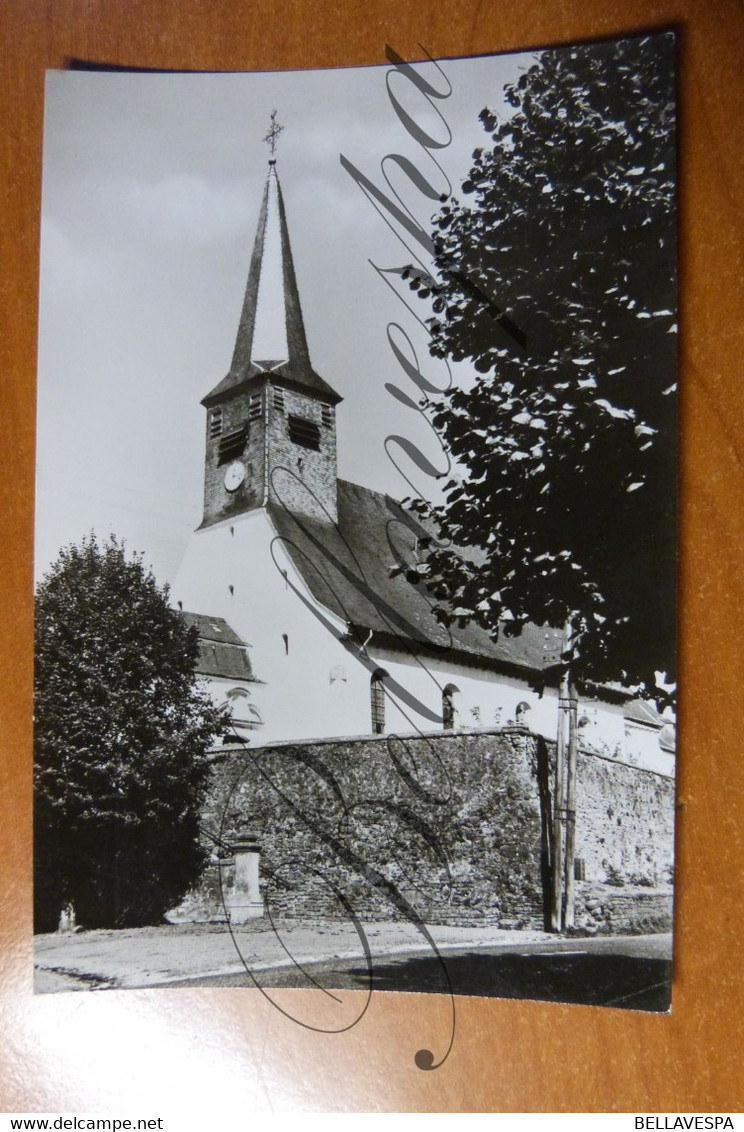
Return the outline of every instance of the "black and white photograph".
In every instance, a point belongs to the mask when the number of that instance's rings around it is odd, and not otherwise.
[[[512,54],[408,63],[389,45],[386,66],[261,73],[48,72],[45,96],[38,371],[34,729],[34,984],[38,994],[151,987],[256,987],[300,1025],[336,1033],[355,1025],[375,992],[427,992],[451,999],[451,1033],[415,1055],[420,1069],[436,1068],[452,1048],[458,995],[516,998],[661,1012],[671,1010],[676,740],[676,394],[677,364],[675,35],[667,32]],[[287,988],[318,991],[296,1005]]]

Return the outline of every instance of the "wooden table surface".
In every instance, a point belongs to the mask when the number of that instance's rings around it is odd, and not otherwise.
[[[2,414],[2,592],[4,636],[1,653],[2,793],[0,917],[2,940],[0,1110],[156,1115],[178,1108],[230,1107],[246,1113],[289,1108],[311,1111],[631,1111],[741,1111],[743,997],[739,970],[744,780],[741,629],[744,400],[741,288],[742,261],[741,176],[744,157],[744,7],[733,0],[533,0],[520,6],[500,0],[365,0],[230,0],[4,0],[0,10],[2,129],[2,292],[0,337]],[[458,1000],[455,1044],[444,1066],[431,1073],[416,1068],[413,1055],[422,1045],[438,1051],[449,1030],[449,1001],[437,996],[376,995],[362,1022],[344,1035],[321,1035],[288,1022],[255,991],[139,991],[33,997],[31,989],[31,853],[32,521],[40,171],[44,69],[65,67],[71,59],[148,68],[233,70],[382,63],[387,41],[405,58],[460,55],[518,49],[671,26],[680,32],[681,400],[681,707],[678,773],[678,875],[673,1014],[662,1017],[583,1007],[475,999]]]

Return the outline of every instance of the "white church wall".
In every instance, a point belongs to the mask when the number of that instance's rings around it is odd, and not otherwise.
[[[345,629],[339,618],[321,609],[324,625],[313,612],[317,607],[277,539],[265,510],[258,510],[194,533],[172,588],[172,597],[187,609],[223,617],[248,645],[255,676],[262,684],[254,686],[255,702],[266,724],[260,731],[260,743],[369,732],[369,672],[338,642]]]
[[[263,720],[262,726],[243,733],[252,744],[371,733],[370,680],[376,669],[386,672],[385,731],[403,733],[438,731],[443,727],[443,691],[454,688],[455,729],[490,727],[517,722],[519,705],[527,703],[529,710],[518,719],[532,730],[553,741],[557,728],[558,699],[555,688],[536,693],[525,679],[422,655],[401,650],[345,647],[338,638],[345,633],[345,624],[314,600],[277,538],[269,516],[261,509],[194,533],[171,591],[185,609],[223,617],[248,645],[257,683],[249,686],[250,699]],[[592,701],[579,707],[579,716],[591,714],[591,728],[580,729],[586,745],[625,761],[625,724],[622,705]],[[647,742],[642,751],[630,747],[636,764],[669,774],[670,759]],[[236,681],[215,681],[214,697],[223,700]]]
[[[610,706],[594,698],[588,698],[579,704],[578,719],[578,741],[581,749],[617,759],[630,765],[672,777],[675,772],[675,755],[662,749],[660,745],[661,729],[637,724],[625,717],[624,707],[617,705],[612,728],[608,724],[608,711]]]
[[[553,739],[556,733],[557,697],[554,690],[548,688],[542,697],[532,690],[526,680],[467,665],[416,654],[412,644],[410,654],[391,650],[375,650],[374,654],[381,668],[388,672],[386,707],[386,730],[395,731],[442,729],[443,693],[450,687],[454,688],[454,725],[456,729],[500,726],[516,722],[518,705],[525,703],[530,706],[522,721],[531,729]],[[437,717],[433,723],[429,715],[405,703],[396,689],[396,685],[405,690],[432,715]]]
[[[436,659],[390,651],[376,653],[380,667],[390,673],[389,691],[386,703],[386,729],[392,731],[430,728],[423,715],[411,711],[395,694],[395,684],[404,688],[431,711],[442,713],[442,694],[449,685],[455,686],[455,728],[469,728],[501,726],[519,722],[518,709],[523,703],[529,707],[520,719],[530,730],[552,741],[556,739],[558,720],[558,696],[556,688],[547,688],[541,694],[533,690],[527,679]],[[579,700],[579,719],[587,710],[591,712],[591,741],[585,745],[623,761],[630,761],[625,742],[625,724],[623,708],[620,704]],[[635,760],[637,765],[669,773],[669,761],[660,750],[656,740],[656,755],[651,744]],[[587,738],[587,730],[581,728],[579,738]]]
[[[625,728],[624,747],[625,759],[633,765],[672,777],[675,772],[675,758],[674,754],[661,748],[660,743],[660,730],[638,725],[626,720]]]

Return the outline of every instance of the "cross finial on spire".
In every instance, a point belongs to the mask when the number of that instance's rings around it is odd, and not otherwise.
[[[278,138],[285,127],[277,123],[276,119],[277,111],[273,110],[271,114],[271,123],[268,131],[263,140],[269,145],[272,159],[273,159]]]

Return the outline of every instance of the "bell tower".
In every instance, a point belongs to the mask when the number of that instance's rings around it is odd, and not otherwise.
[[[336,407],[342,398],[312,369],[289,240],[285,210],[274,157],[277,137],[281,130],[274,110],[266,139],[271,153],[230,372],[202,401],[207,411],[203,528],[271,504],[327,522],[337,521]]]

